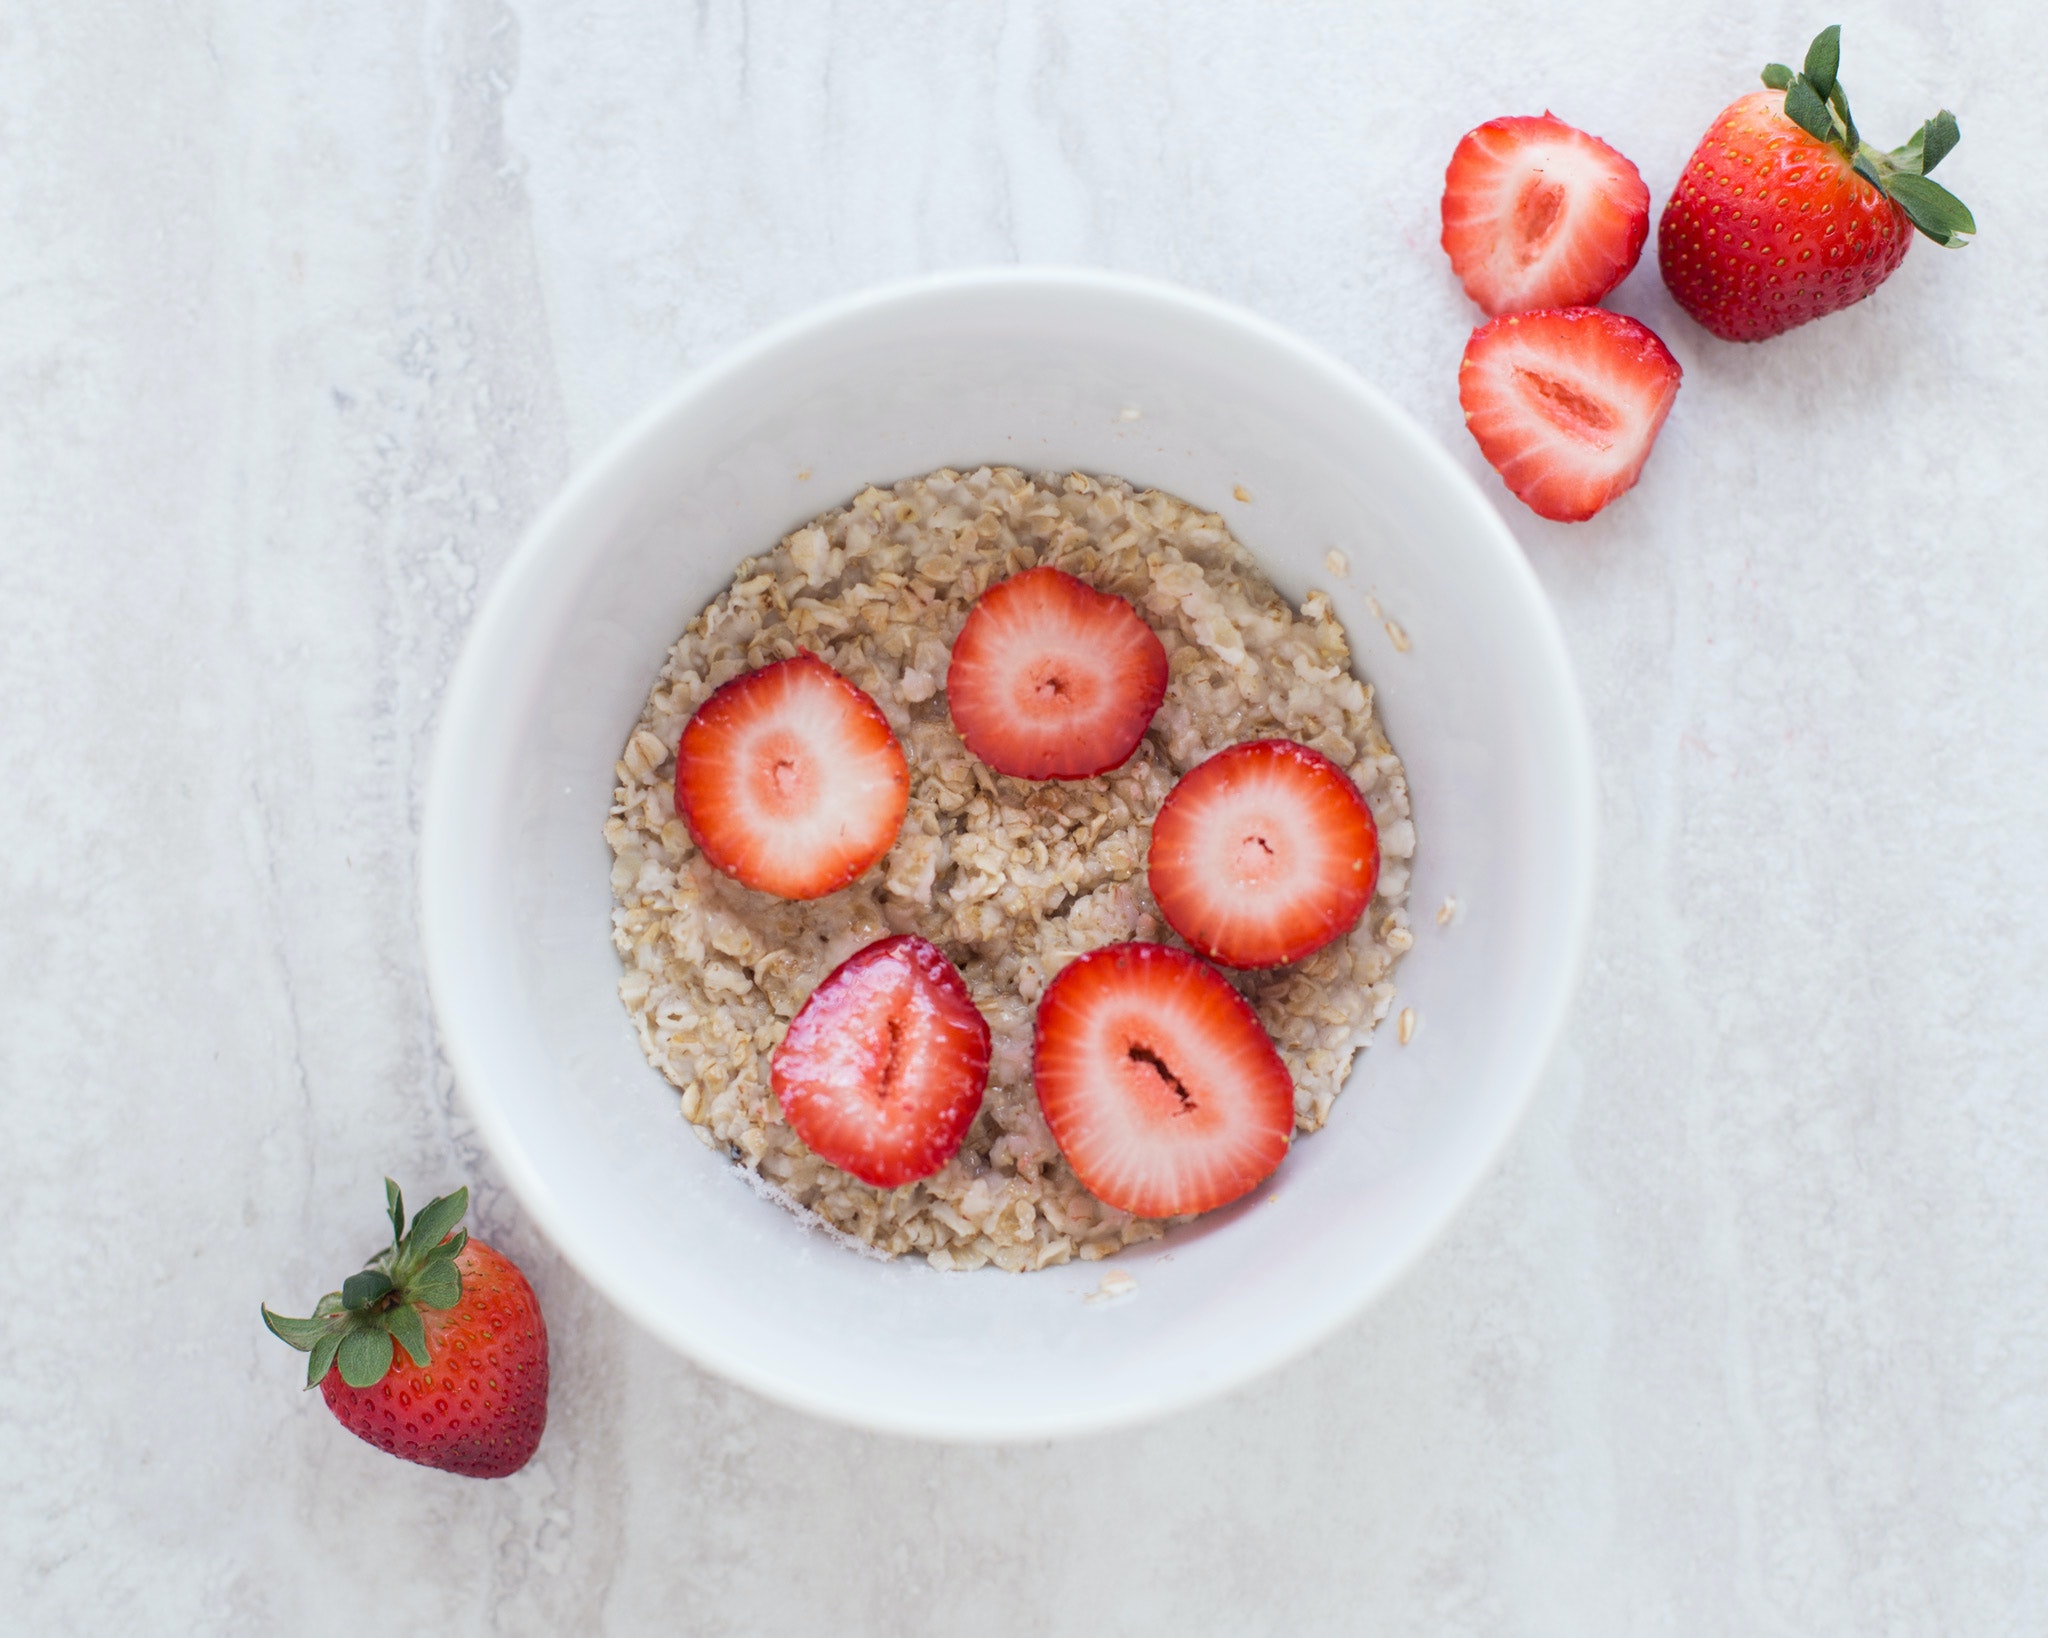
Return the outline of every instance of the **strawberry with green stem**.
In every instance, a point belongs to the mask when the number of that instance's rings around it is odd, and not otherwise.
[[[1862,300],[1902,262],[1916,229],[1944,247],[1962,247],[1977,230],[1968,207],[1928,175],[1960,140],[1956,117],[1944,108],[1896,150],[1879,150],[1861,137],[1839,78],[1840,25],[1830,25],[1813,40],[1799,72],[1773,62],[1762,71],[1766,90],[1744,96],[1724,110],[1692,154],[1660,219],[1658,250],[1661,275],[1681,307],[1716,336],[1741,342],[1765,339]]]
[[[264,1323],[280,1339],[309,1354],[307,1387],[318,1385],[331,1412],[357,1436],[403,1459],[474,1477],[503,1477],[522,1468],[537,1447],[545,1426],[548,1380],[547,1331],[531,1286],[512,1261],[459,1227],[467,1206],[466,1187],[432,1201],[407,1224],[398,1185],[385,1179],[393,1242],[318,1302],[310,1319],[287,1318],[262,1308]]]

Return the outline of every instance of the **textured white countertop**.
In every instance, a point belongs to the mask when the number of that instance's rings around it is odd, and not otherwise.
[[[1677,315],[1648,260],[1617,297],[1674,348],[1686,382],[1639,490],[1588,526],[1545,525],[1502,492],[1461,429],[1453,379],[1471,310],[1434,245],[1442,163],[1470,124],[1546,106],[1621,146],[1661,200],[1710,117],[1828,17],[1742,1],[1649,21],[1638,4],[1388,6],[437,0],[369,5],[65,2],[12,8],[0,32],[0,583],[5,917],[0,919],[0,1221],[10,1276],[0,1377],[0,1597],[25,1633],[844,1633],[2035,1634],[2048,1628],[2048,863],[2048,532],[2041,514],[2048,129],[2034,81],[2048,26],[2034,7],[1881,3],[1848,15],[1843,74],[1863,125],[1893,141],[1946,101],[1965,134],[1944,172],[1984,229],[1960,255],[1921,245],[1870,303],[1771,344],[1726,346]],[[1501,503],[1564,620],[1601,756],[1603,876],[1591,960],[1566,1044],[1502,1169],[1405,1284],[1308,1359],[1224,1401],[1137,1433],[1066,1444],[963,1451],[852,1433],[770,1406],[683,1363],[607,1307],[536,1235],[482,1153],[441,1061],[420,971],[412,876],[426,747],[463,631],[524,526],[575,464],[680,373],[815,300],[922,269],[1022,259],[1099,264],[1168,277],[1260,310],[1348,359],[1444,439]],[[536,1462],[489,1485],[396,1465],[340,1432],[256,1319],[259,1298],[299,1311],[375,1241],[384,1171],[415,1192],[472,1180],[477,1224],[535,1277],[554,1335],[553,1421]]]

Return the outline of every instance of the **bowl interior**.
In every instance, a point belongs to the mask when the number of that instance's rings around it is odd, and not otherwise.
[[[422,870],[430,973],[450,1054],[488,1140],[530,1209],[582,1270],[642,1322],[702,1362],[780,1400],[868,1426],[954,1437],[1026,1436],[1127,1422],[1216,1392],[1300,1350],[1381,1288],[1415,1256],[1482,1174],[1527,1098],[1564,1008],[1590,896],[1590,766],[1582,719],[1555,626],[1511,537],[1446,455],[1349,373],[1258,320],[1179,292],[1101,276],[1008,273],[900,286],[783,328],[693,379],[612,445],[539,522],[492,596],[451,686],[434,773]],[[1319,586],[1333,597],[1409,772],[1419,839],[1411,894],[1418,939],[1396,976],[1421,1025],[1405,1049],[1383,1028],[1326,1125],[1251,1200],[1103,1265],[957,1275],[855,1255],[771,1204],[686,1129],[673,1089],[646,1064],[617,998],[604,823],[615,760],[670,642],[748,554],[871,482],[984,463],[1118,475],[1218,510],[1290,598]],[[1107,1265],[1130,1271],[1135,1291],[1090,1303]],[[1461,907],[1448,928],[1433,915],[1447,895]],[[1399,650],[1370,599],[1407,633]]]

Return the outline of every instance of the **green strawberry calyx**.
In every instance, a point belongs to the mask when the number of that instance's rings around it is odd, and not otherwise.
[[[1830,25],[1813,39],[1798,73],[1780,62],[1766,65],[1761,76],[1766,87],[1785,92],[1784,115],[1816,140],[1832,146],[1847,157],[1858,174],[1899,205],[1917,229],[1946,248],[1961,248],[1977,231],[1971,212],[1956,196],[1927,176],[1961,139],[1955,116],[1945,108],[1924,123],[1906,144],[1886,152],[1861,139],[1839,80],[1840,25]]]
[[[366,1389],[381,1380],[392,1363],[395,1345],[402,1345],[416,1367],[425,1368],[430,1360],[420,1309],[452,1309],[461,1299],[463,1279],[454,1261],[467,1243],[467,1233],[458,1227],[468,1205],[466,1186],[429,1202],[406,1227],[402,1193],[389,1177],[384,1181],[393,1242],[343,1282],[342,1290],[323,1295],[310,1318],[289,1318],[262,1307],[264,1325],[288,1345],[310,1354],[306,1387],[318,1385],[336,1363],[347,1386]]]

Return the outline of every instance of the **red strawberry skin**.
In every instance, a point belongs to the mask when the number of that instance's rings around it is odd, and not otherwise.
[[[1658,259],[1663,279],[1681,308],[1714,335],[1734,342],[1766,339],[1865,299],[1902,263],[1916,230],[1904,209],[1856,172],[1844,152],[1811,136],[1783,114],[1784,92],[1765,89],[1740,98],[1721,113],[1693,153],[1659,220]]]
[[[1468,295],[1490,315],[1541,308],[1596,304],[1635,267],[1648,236],[1650,197],[1636,166],[1607,144],[1547,114],[1494,119],[1468,133],[1458,144],[1447,169],[1441,207],[1441,243]]]
[[[951,720],[970,750],[996,772],[1032,780],[1084,778],[1116,768],[1131,756],[1163,699],[1168,679],[1167,655],[1159,638],[1130,604],[1057,569],[1041,566],[991,586],[971,610],[953,646],[946,687]]]
[[[1584,521],[1634,485],[1676,396],[1683,370],[1660,338],[1637,320],[1598,308],[1582,307],[1508,315],[1476,329],[1465,348],[1458,384],[1467,426],[1510,490],[1541,516],[1558,521]]]
[[[1265,968],[1298,960],[1351,931],[1371,900],[1380,864],[1377,829],[1369,807],[1349,776],[1325,755],[1291,740],[1253,741],[1228,748],[1196,766],[1174,786],[1155,817],[1148,859],[1148,883],[1165,919],[1189,944],[1213,960],[1238,968]]]
[[[954,1156],[980,1108],[990,1061],[991,1033],[958,971],[936,946],[914,935],[898,935],[866,946],[824,978],[797,1013],[772,1059],[770,1084],[791,1127],[814,1153],[871,1186],[890,1189],[930,1176]]]
[[[1072,961],[1046,988],[1036,1016],[1033,1069],[1037,1100],[1058,1146],[1084,1185],[1104,1203],[1143,1217],[1169,1217],[1208,1211],[1242,1197],[1271,1175],[1286,1155],[1294,1123],[1292,1079],[1251,1007],[1217,971],[1187,951],[1159,944],[1128,943],[1106,946]]]
[[[807,651],[732,679],[701,705],[684,729],[677,751],[675,806],[707,861],[745,885],[791,899],[816,899],[851,884],[891,849],[907,811],[909,784],[907,760],[885,716],[868,694]]]
[[[549,1372],[547,1329],[531,1285],[509,1258],[471,1237],[454,1260],[462,1281],[462,1296],[454,1308],[420,1310],[431,1364],[415,1367],[403,1346],[394,1348],[392,1366],[381,1380],[366,1388],[348,1387],[336,1365],[322,1378],[321,1391],[329,1410],[350,1432],[396,1457],[477,1479],[505,1477],[521,1469],[536,1451],[546,1425]]]

